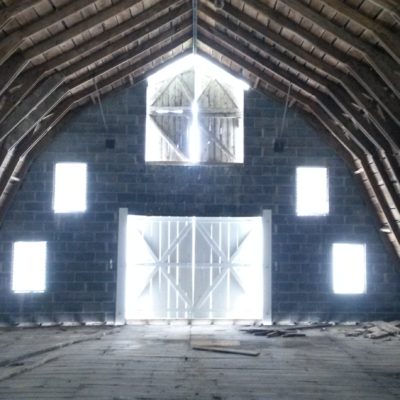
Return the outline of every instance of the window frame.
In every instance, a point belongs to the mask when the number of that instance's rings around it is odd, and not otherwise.
[[[184,165],[188,166],[199,165],[244,165],[244,92],[250,88],[246,83],[205,58],[198,55],[192,55],[182,58],[157,72],[148,78],[148,86],[146,92],[145,164],[156,165]],[[210,117],[209,107],[200,105],[200,101],[203,95],[209,87],[211,81],[215,80],[218,85],[223,88],[226,83],[226,96],[230,99],[235,98],[234,105],[237,115],[237,125],[226,122],[226,138],[219,139],[212,128],[204,128],[204,119]],[[183,82],[181,75],[188,73],[193,73],[193,87],[182,91],[191,105],[180,105],[178,110],[167,112],[168,106],[155,105],[154,99],[159,99],[176,79]],[[168,129],[164,130],[153,118],[155,113],[160,115],[165,114],[186,120],[180,124],[186,127],[184,132],[178,133],[177,137],[169,137]],[[156,86],[166,82],[162,91],[157,92]],[[175,156],[165,155],[165,151],[176,152]],[[202,87],[200,83],[210,81],[206,86]],[[226,139],[232,148],[227,148]],[[221,114],[220,118],[231,118]],[[153,129],[158,129],[158,133],[154,133]],[[215,154],[220,151],[219,157]],[[168,76],[167,71],[172,71]],[[211,75],[210,71],[216,72]],[[192,96],[190,101],[189,94]]]

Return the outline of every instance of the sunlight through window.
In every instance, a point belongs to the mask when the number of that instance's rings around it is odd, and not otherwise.
[[[86,211],[86,196],[87,174],[87,166],[83,163],[57,163],[55,169],[54,200],[54,213],[61,213],[82,212]]]
[[[337,294],[361,294],[366,292],[366,246],[363,244],[357,244],[335,243],[332,249],[333,275],[333,291]]]
[[[183,164],[214,163],[243,163],[243,128],[244,90],[249,89],[248,85],[199,55],[191,55],[178,60],[148,78],[147,97],[146,140],[145,162],[161,162]]]
[[[45,281],[46,259],[46,242],[21,242],[15,242],[13,248],[13,265],[12,286],[12,290],[17,293],[44,292],[46,286]]]
[[[329,214],[329,201],[328,178],[327,169],[318,167],[297,167],[296,192],[296,211],[298,216],[323,216]]]

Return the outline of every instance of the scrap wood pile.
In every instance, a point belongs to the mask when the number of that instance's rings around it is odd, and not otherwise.
[[[375,339],[379,339],[386,338],[392,336],[400,336],[400,321],[385,322],[381,321],[375,321],[362,324],[357,328],[353,330],[345,332],[345,336],[351,337],[355,337],[362,336],[366,338]]]
[[[312,329],[319,329],[324,330],[334,325],[333,324],[325,323],[323,324],[297,325],[287,327],[273,326],[256,326],[244,327],[240,329],[240,331],[252,334],[256,336],[264,336],[268,338],[279,337],[287,338],[298,337],[304,337],[307,335],[304,331]]]

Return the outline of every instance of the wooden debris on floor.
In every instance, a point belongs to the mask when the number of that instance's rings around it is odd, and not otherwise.
[[[359,327],[351,331],[345,332],[345,336],[350,337],[355,337],[362,336],[366,338],[375,339],[380,339],[387,338],[393,336],[400,336],[400,321],[387,322],[381,321],[373,321],[375,322],[365,323]]]
[[[334,325],[327,323],[323,324],[297,325],[286,327],[277,327],[271,326],[272,327],[263,326],[257,326],[245,327],[239,330],[241,331],[252,334],[255,336],[264,336],[268,338],[279,337],[287,338],[300,337],[304,337],[307,335],[303,331],[313,329],[318,329],[323,330]]]
[[[259,356],[260,352],[258,351],[240,349],[224,347],[210,346],[197,346],[196,345],[192,346],[193,351],[194,350],[205,351],[232,354],[250,356]]]

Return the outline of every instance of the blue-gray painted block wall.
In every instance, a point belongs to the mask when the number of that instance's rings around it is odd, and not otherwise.
[[[54,140],[34,162],[4,219],[0,232],[0,321],[10,322],[29,321],[113,321],[115,308],[118,213],[119,207],[127,207],[131,213],[150,215],[249,216],[261,215],[262,209],[271,209],[273,217],[272,308],[274,321],[295,320],[326,320],[347,321],[375,319],[400,319],[400,274],[392,255],[388,253],[374,224],[374,218],[370,208],[363,199],[358,180],[319,135],[297,113],[289,112],[283,135],[287,145],[283,153],[273,152],[273,140],[281,125],[284,108],[254,91],[247,92],[245,98],[245,165],[217,166],[178,166],[146,165],[144,161],[146,84],[131,89],[126,89],[103,99],[106,129],[98,105],[89,105],[77,111],[58,128]],[[44,240],[48,242],[47,289],[43,294],[14,294],[11,290],[12,242],[20,240]],[[332,293],[331,270],[331,243],[346,241],[367,244],[367,293],[362,295],[336,295]],[[83,214],[53,214],[52,207],[54,164],[61,161],[79,161],[88,163],[88,211]],[[295,212],[295,171],[297,166],[326,166],[329,170],[330,196],[330,214],[326,217],[296,217]],[[105,148],[106,139],[115,139],[115,149]]]

